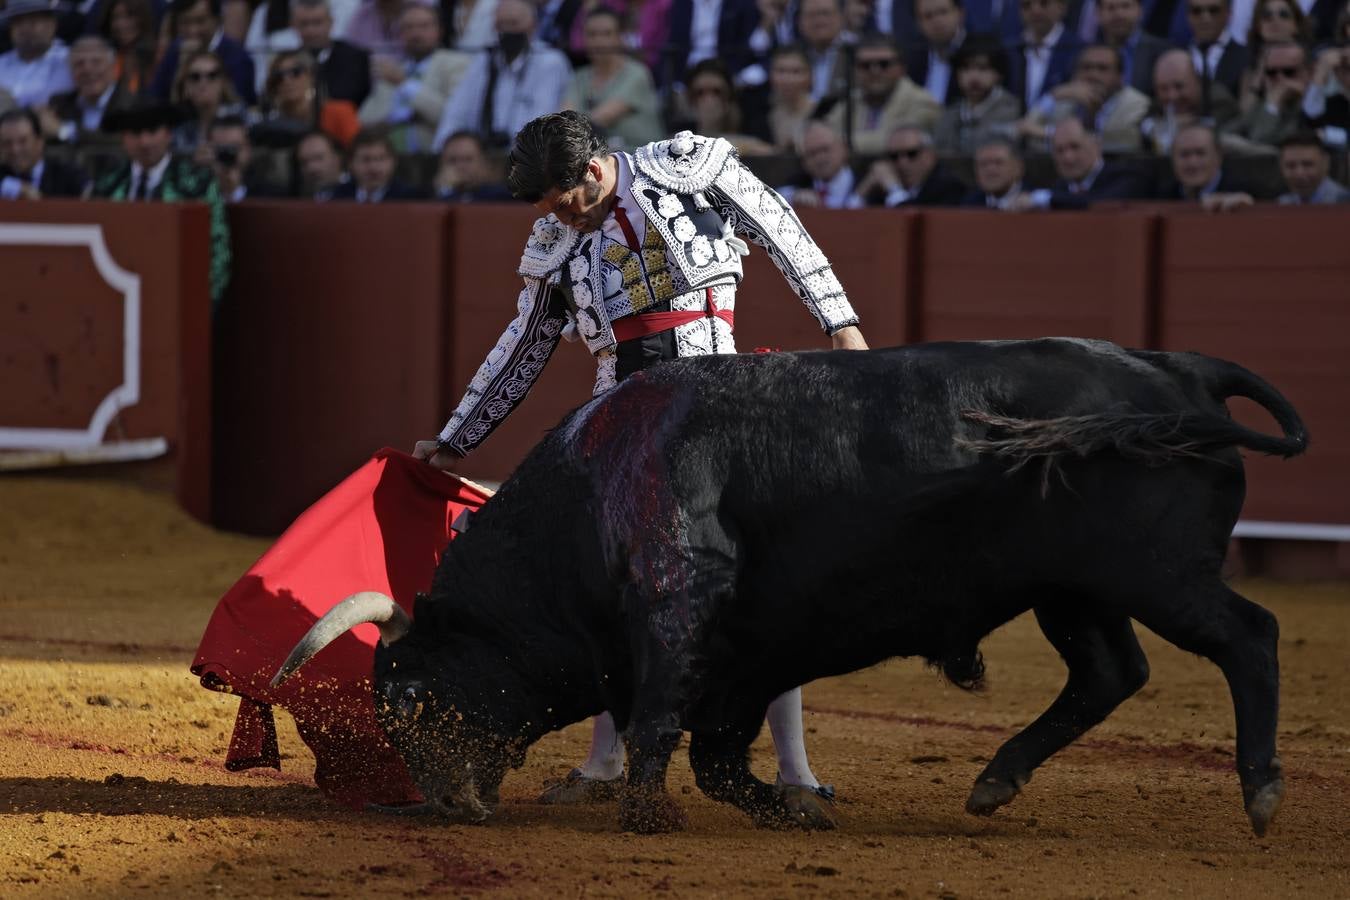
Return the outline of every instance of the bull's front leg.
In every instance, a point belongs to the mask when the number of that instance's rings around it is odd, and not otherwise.
[[[667,791],[666,774],[671,757],[678,746],[682,735],[677,712],[669,709],[660,711],[649,708],[644,710],[636,709],[625,736],[628,755],[628,779],[620,799],[620,824],[625,831],[647,834],[681,830],[688,824],[683,811]]]

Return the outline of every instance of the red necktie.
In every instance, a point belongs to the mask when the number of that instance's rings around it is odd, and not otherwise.
[[[640,245],[637,238],[636,233],[621,204],[616,197],[613,211],[616,221],[624,235],[629,248],[635,253],[640,252]]]

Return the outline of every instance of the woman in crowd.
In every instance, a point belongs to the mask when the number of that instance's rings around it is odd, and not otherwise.
[[[743,154],[771,154],[775,149],[767,142],[742,132],[742,115],[731,77],[725,65],[719,59],[708,59],[693,66],[686,75],[686,88],[682,100],[683,109],[680,117],[686,121],[688,127],[699,134],[726,138]]]
[[[1260,87],[1263,82],[1259,69],[1264,58],[1264,51],[1267,45],[1292,42],[1305,43],[1311,38],[1312,26],[1299,4],[1291,0],[1257,0],[1246,39],[1251,62],[1241,81],[1240,109],[1244,112],[1261,101]]]
[[[171,93],[171,101],[180,108],[183,120],[174,133],[175,151],[194,154],[203,143],[210,124],[215,118],[226,115],[242,115],[244,110],[218,56],[211,51],[202,49],[187,54],[174,80]]]
[[[584,49],[591,63],[575,71],[563,101],[564,108],[581,111],[608,133],[613,147],[632,148],[661,138],[663,130],[659,114],[659,103],[650,72],[644,65],[628,55],[623,48],[620,15],[606,7],[598,7],[586,14],[584,29]]]
[[[253,139],[261,145],[291,147],[303,135],[316,128],[330,135],[343,147],[347,147],[360,128],[355,107],[349,102],[325,98],[319,89],[315,77],[315,64],[312,55],[302,49],[280,52],[272,58],[266,83],[262,121],[253,129]]]
[[[799,45],[786,45],[775,48],[770,57],[769,68],[769,92],[767,109],[748,130],[760,137],[767,139],[775,153],[793,154],[804,128],[817,109],[817,105],[811,98],[811,68],[805,52]]]
[[[152,79],[158,56],[156,31],[153,14],[149,0],[114,0],[103,8],[103,14],[96,26],[97,32],[106,38],[115,49],[117,79],[122,88],[133,95],[147,90]]]

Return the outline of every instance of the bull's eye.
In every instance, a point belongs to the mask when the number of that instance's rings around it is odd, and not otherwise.
[[[406,719],[415,720],[421,716],[424,705],[417,687],[409,686],[403,690],[398,702],[398,709],[401,716]]]

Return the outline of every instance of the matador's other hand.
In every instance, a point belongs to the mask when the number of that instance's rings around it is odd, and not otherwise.
[[[425,461],[429,464],[450,474],[454,474],[453,468],[461,458],[442,448],[436,440],[425,440],[416,442],[412,454],[414,458]]]
[[[833,350],[865,350],[869,348],[858,326],[847,326],[834,333],[831,337]]]

